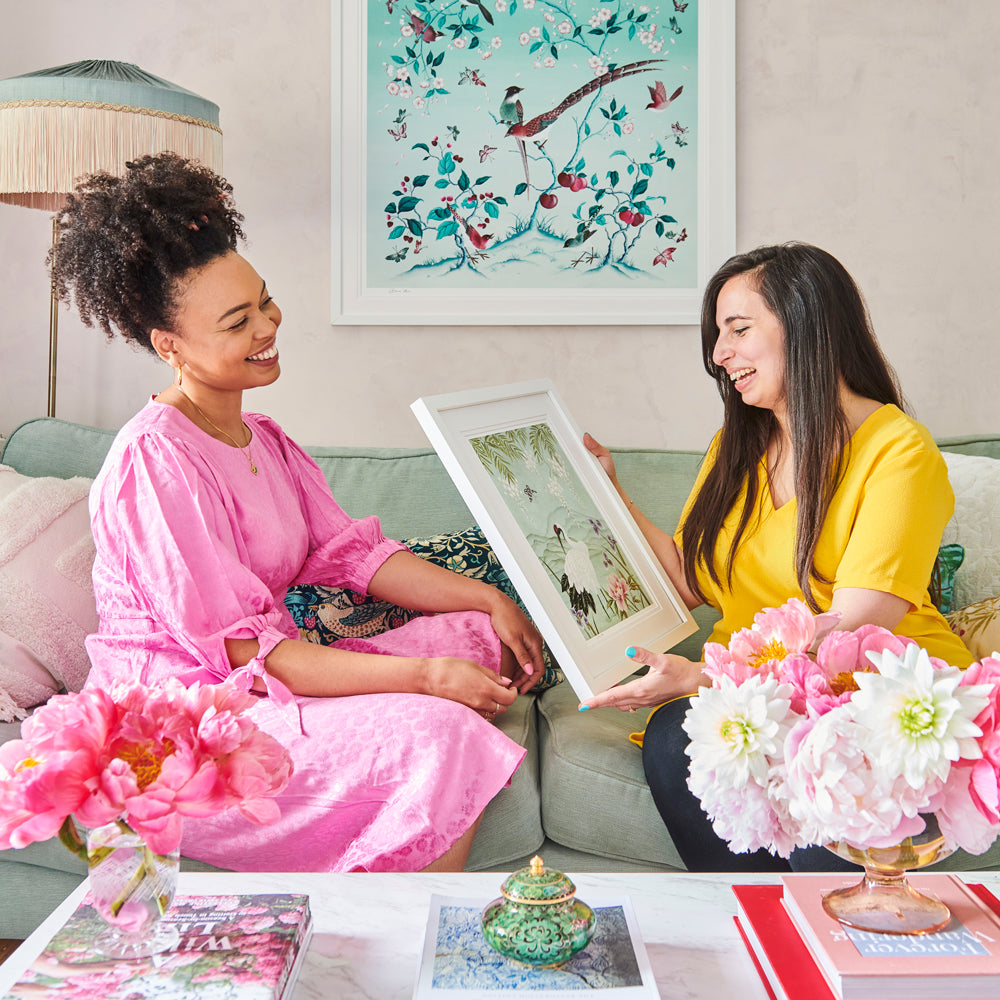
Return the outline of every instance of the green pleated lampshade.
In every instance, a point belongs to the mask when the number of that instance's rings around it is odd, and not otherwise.
[[[100,170],[121,175],[127,162],[139,156],[170,150],[222,172],[222,141],[218,105],[129,63],[104,60],[88,60],[0,80],[0,201],[53,211],[62,206],[65,196],[82,176]]]

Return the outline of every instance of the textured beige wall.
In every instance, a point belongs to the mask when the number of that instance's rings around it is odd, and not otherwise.
[[[0,77],[92,57],[129,61],[220,104],[228,175],[247,220],[249,255],[283,308],[281,380],[246,398],[247,407],[268,411],[303,443],[417,445],[425,442],[408,406],[419,395],[550,375],[580,423],[610,444],[702,448],[719,420],[718,398],[700,366],[697,331],[690,327],[343,328],[329,324],[330,11],[324,0],[285,0],[281,3],[106,0],[36,0],[33,4],[7,3],[0,40]],[[737,0],[737,248],[794,238],[816,242],[840,256],[865,290],[884,348],[897,368],[914,412],[938,435],[1000,430],[996,413],[996,317],[1000,80],[994,50],[1000,27],[1000,5],[992,2],[949,5],[923,0],[887,0],[861,5],[840,0]],[[42,263],[51,234],[45,214],[0,204],[0,352],[0,434],[46,410],[48,290]],[[109,344],[63,311],[60,332],[58,416],[115,428],[169,380],[166,368],[120,344]]]

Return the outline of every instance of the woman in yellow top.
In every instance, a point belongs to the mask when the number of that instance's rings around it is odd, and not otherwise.
[[[725,406],[724,425],[711,445],[674,537],[658,528],[639,512],[618,481],[610,454],[588,435],[584,442],[601,461],[688,608],[708,603],[722,612],[710,640],[726,644],[734,631],[751,625],[756,612],[798,596],[815,611],[838,610],[844,630],[874,623],[917,640],[929,653],[957,666],[967,667],[973,658],[933,605],[927,588],[942,534],[955,504],[944,461],[926,429],[905,414],[896,380],[877,343],[862,296],[850,275],[832,255],[807,244],[784,244],[731,257],[710,281],[705,293],[701,325],[705,368],[717,384]],[[686,736],[680,726],[691,694],[704,684],[703,665],[677,655],[630,650],[648,674],[592,698],[580,708],[652,706],[671,701],[650,718],[643,744],[644,766],[653,797],[689,870],[787,870],[786,863],[765,853],[735,856],[714,832],[687,785]],[[835,866],[833,854],[807,851],[793,854],[792,867]]]

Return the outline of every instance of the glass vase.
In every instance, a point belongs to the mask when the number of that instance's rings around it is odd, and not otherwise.
[[[89,869],[89,885],[93,906],[108,926],[96,937],[95,948],[100,953],[111,958],[139,958],[168,950],[177,944],[179,936],[176,926],[160,923],[175,895],[179,865],[179,849],[165,855],[154,853],[139,835],[123,822],[119,821],[87,831],[87,853]]]
[[[947,905],[934,897],[915,890],[906,879],[906,872],[933,864],[953,853],[953,848],[947,847],[935,817],[928,814],[924,832],[889,848],[859,848],[843,842],[828,843],[827,848],[844,859],[865,866],[864,878],[855,886],[834,891],[824,896],[823,907],[827,913],[845,925],[867,931],[890,934],[924,934],[941,930],[950,922],[951,916]]]

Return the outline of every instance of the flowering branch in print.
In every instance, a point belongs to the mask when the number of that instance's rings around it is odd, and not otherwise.
[[[528,260],[533,251],[526,236],[542,238],[564,270],[614,268],[622,273],[655,275],[658,265],[666,270],[684,248],[693,220],[679,221],[671,176],[688,146],[693,95],[685,102],[682,75],[664,50],[664,37],[681,35],[689,3],[637,4],[615,0],[599,7],[566,0],[415,0],[404,8],[397,0],[387,0],[388,31],[398,16],[398,33],[393,44],[377,50],[390,79],[386,91],[402,105],[387,132],[404,170],[385,202],[385,259],[411,274],[417,269],[482,270]],[[476,118],[445,126],[448,103],[472,92],[485,99]],[[503,152],[518,151],[524,174],[491,170]],[[678,102],[669,127],[650,124]],[[515,75],[525,86],[509,83],[514,50],[522,67]],[[545,70],[556,70],[549,95],[542,94]],[[640,139],[638,123],[646,135],[659,127],[660,138]],[[648,95],[648,103],[635,103],[636,90]],[[581,71],[569,77],[567,59]],[[579,83],[565,95],[566,79]]]

